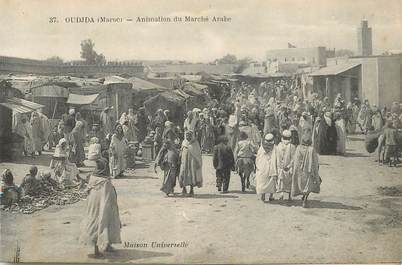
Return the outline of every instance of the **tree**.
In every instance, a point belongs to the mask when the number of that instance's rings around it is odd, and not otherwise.
[[[235,55],[229,54],[226,55],[221,58],[216,60],[217,63],[220,64],[235,64],[237,63],[237,59]]]
[[[90,39],[85,40],[81,41],[81,58],[85,59],[86,63],[90,65],[103,64],[107,63],[106,62],[105,56],[102,54],[97,54],[97,53],[94,49],[95,43]]]
[[[51,57],[46,59],[45,61],[50,63],[53,64],[63,64],[63,59],[58,56],[53,56]]]
[[[354,52],[348,49],[340,49],[335,51],[335,56],[338,57],[349,57],[354,56]]]
[[[245,58],[238,60],[237,63],[238,65],[234,71],[236,73],[242,73],[249,65],[252,60],[250,57],[245,57]]]
[[[96,56],[95,59],[95,63],[98,65],[102,65],[106,63],[106,60],[104,55],[102,54],[100,54]]]

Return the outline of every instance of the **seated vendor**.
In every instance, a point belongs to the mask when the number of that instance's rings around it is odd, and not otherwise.
[[[62,138],[59,142],[55,149],[55,151],[50,164],[50,168],[54,170],[56,180],[65,187],[74,186],[74,180],[78,177],[79,171],[76,165],[68,160],[68,145],[66,139]]]
[[[11,170],[7,169],[5,169],[1,176],[1,185],[0,200],[0,204],[3,205],[9,206],[15,203],[17,203],[20,197],[20,190],[17,185],[14,184],[13,174],[12,174]]]
[[[37,195],[40,191],[40,182],[37,178],[38,168],[35,166],[31,166],[29,170],[29,174],[26,175],[23,180],[20,187],[24,196],[26,195],[33,196]]]

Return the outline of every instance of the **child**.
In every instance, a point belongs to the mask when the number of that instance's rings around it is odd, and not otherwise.
[[[174,188],[176,184],[176,179],[179,172],[179,155],[177,150],[175,147],[173,142],[167,140],[162,147],[155,160],[154,169],[155,173],[157,173],[156,168],[158,165],[164,172],[164,177],[162,186],[160,190],[167,195],[165,196],[174,195]]]
[[[101,152],[101,144],[99,143],[99,139],[96,137],[92,137],[90,140],[90,144],[88,148],[88,160],[92,161],[96,161],[96,160],[101,158],[102,157]]]
[[[248,138],[248,134],[242,131],[240,134],[240,140],[237,144],[235,151],[236,166],[240,175],[242,188],[242,192],[245,192],[245,187],[250,188],[250,181],[249,179],[252,172],[255,171],[255,156],[257,152],[258,148]]]
[[[20,191],[17,185],[14,184],[13,176],[12,172],[8,169],[5,169],[1,176],[1,186],[0,197],[1,205],[11,206],[12,204],[17,203],[20,197]]]

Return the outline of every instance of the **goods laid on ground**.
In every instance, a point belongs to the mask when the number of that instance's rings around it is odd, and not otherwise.
[[[35,195],[26,195],[20,198],[19,202],[8,207],[4,207],[3,210],[8,211],[15,212],[19,212],[25,214],[31,214],[35,212],[46,208],[52,205],[61,205],[72,204],[77,202],[87,197],[87,192],[83,189],[83,185],[78,185],[74,187],[67,188],[63,188],[59,186],[59,184],[52,179],[40,179],[40,187]]]
[[[385,187],[382,186],[378,188],[377,189],[380,194],[384,196],[389,196],[402,197],[402,185],[397,186]]]

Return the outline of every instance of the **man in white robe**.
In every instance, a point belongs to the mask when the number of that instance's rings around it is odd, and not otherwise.
[[[49,142],[49,137],[51,133],[51,129],[50,122],[47,116],[41,112],[43,111],[39,109],[38,113],[39,119],[40,117],[41,124],[42,138],[42,146],[47,145],[45,144]]]
[[[100,118],[101,126],[104,131],[105,136],[106,135],[112,133],[113,133],[114,123],[112,115],[110,110],[113,108],[107,107],[101,112]]]
[[[312,131],[313,127],[312,117],[307,112],[303,112],[301,117],[300,118],[298,126],[298,131],[299,139],[302,139],[303,135],[304,132],[308,131]]]
[[[293,164],[293,160],[296,148],[296,146],[291,143],[291,132],[288,130],[284,130],[282,134],[282,139],[276,148],[276,157],[277,161],[276,162],[278,177],[278,186],[277,191],[282,193],[280,199],[284,199],[283,198],[284,193],[288,193],[289,195],[288,199],[291,200],[291,192],[292,180]]]
[[[43,147],[42,143],[42,139],[44,139],[42,130],[41,121],[41,120],[38,113],[35,111],[33,112],[32,113],[30,123],[32,130],[32,137],[33,149],[33,153],[37,152],[39,156],[42,152],[42,147]]]
[[[27,116],[18,116],[16,123],[15,130],[16,133],[22,137],[24,137],[24,154],[25,156],[32,155],[33,151],[32,140],[32,129],[30,124],[27,120]]]
[[[265,194],[269,193],[269,201],[273,201],[273,194],[276,192],[277,180],[276,156],[276,152],[274,142],[274,137],[272,133],[268,133],[265,137],[260,148],[259,148],[256,159],[256,193],[260,195],[262,202],[265,202]]]

